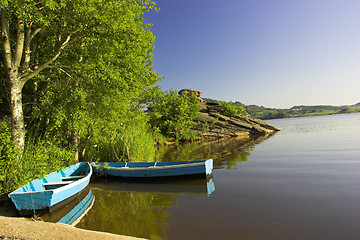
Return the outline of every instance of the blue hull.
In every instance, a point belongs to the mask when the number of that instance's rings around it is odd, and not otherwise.
[[[63,205],[64,201],[69,199],[84,189],[89,184],[92,173],[92,169],[88,163],[79,163],[69,167],[47,175],[43,178],[35,180],[9,194],[9,196],[21,215],[30,215],[36,213],[41,213],[50,212]]]
[[[193,161],[169,162],[141,162],[119,163],[91,163],[94,173],[108,175],[106,176],[111,176],[129,178],[145,178],[168,177],[197,176],[206,177],[211,175],[213,170],[213,162],[212,158],[207,160]]]

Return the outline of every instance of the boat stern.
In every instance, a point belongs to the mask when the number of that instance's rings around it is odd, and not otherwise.
[[[205,165],[206,175],[207,177],[212,175],[213,171],[213,159],[209,159],[205,161]]]
[[[19,212],[19,214],[23,216],[26,215],[30,215],[34,213],[36,209],[45,209],[43,210],[49,209],[53,192],[51,191],[39,191],[37,192],[13,192],[8,195],[9,197],[12,201]]]

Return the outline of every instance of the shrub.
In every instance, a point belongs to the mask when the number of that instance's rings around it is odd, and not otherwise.
[[[245,109],[241,106],[234,106],[232,102],[231,101],[229,102],[221,102],[221,108],[224,114],[229,117],[234,117],[242,113],[245,113]]]

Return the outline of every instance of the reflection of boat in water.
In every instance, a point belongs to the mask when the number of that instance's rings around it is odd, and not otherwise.
[[[128,180],[126,181],[122,181],[115,179],[106,179],[97,177],[90,184],[92,188],[102,189],[106,190],[126,192],[142,192],[165,193],[169,193],[192,194],[200,194],[209,195],[215,191],[215,187],[213,178],[205,179],[184,179],[182,180],[178,179],[170,181],[132,181]]]
[[[201,202],[209,200],[208,197],[214,190],[214,181],[212,178],[207,181],[206,179],[173,179],[164,181],[164,179],[136,180],[98,177],[93,176],[90,186],[96,199],[93,207],[77,226],[79,228],[125,235],[150,239],[167,239],[168,217],[169,219],[171,209],[177,206],[180,198],[194,198]]]
[[[89,186],[75,199],[69,203],[65,206],[51,213],[48,213],[41,216],[42,220],[47,222],[62,223],[74,226],[82,219],[91,208],[94,203],[95,198]]]
[[[206,178],[212,174],[213,168],[213,159],[208,159],[206,160],[187,161],[169,162],[113,162],[91,163],[94,173],[99,174],[116,177],[129,178],[154,178],[177,177],[184,177],[197,176]]]

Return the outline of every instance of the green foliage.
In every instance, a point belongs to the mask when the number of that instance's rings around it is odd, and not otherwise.
[[[147,161],[152,157],[153,142],[150,134],[140,135],[141,129],[146,129],[146,120],[143,112],[138,109],[137,104],[139,96],[144,89],[156,83],[161,77],[152,70],[152,52],[155,38],[150,30],[150,25],[144,22],[143,13],[156,10],[154,1],[98,1],[90,2],[65,0],[61,4],[57,2],[53,4],[46,2],[38,3],[45,5],[41,11],[46,13],[42,19],[37,19],[32,25],[45,26],[33,41],[38,48],[33,57],[41,62],[51,57],[56,51],[59,44],[65,40],[66,36],[74,32],[74,42],[66,48],[57,60],[54,67],[43,71],[25,85],[23,92],[28,139],[36,141],[40,139],[49,139],[68,149],[75,149],[78,153],[80,160],[99,160],[92,146],[97,145],[97,151],[104,153],[104,160],[129,160],[133,159]],[[63,16],[52,24],[52,18],[58,19],[57,15]],[[32,2],[28,2],[29,8],[33,7]],[[92,155],[86,152],[92,150]]]
[[[24,151],[21,168],[24,181],[23,184],[24,184],[36,178],[40,178],[48,173],[59,170],[74,163],[74,151],[71,149],[65,149],[53,143],[53,141],[49,141],[43,140],[36,143],[28,143]]]
[[[150,30],[151,24],[145,23],[143,14],[151,11],[156,12],[155,3],[147,0],[95,1],[70,0],[54,1],[29,1],[25,3],[21,1],[3,1],[0,6],[10,19],[10,24],[15,34],[16,20],[22,19],[26,29],[32,32],[36,29],[41,28],[40,32],[31,40],[31,59],[28,67],[32,69],[46,62],[57,54],[61,45],[69,38],[69,42],[51,67],[42,71],[25,84],[23,93],[24,105],[28,129],[32,138],[36,134],[41,136],[49,133],[61,138],[62,142],[71,141],[71,135],[86,139],[91,131],[90,126],[97,122],[110,112],[121,112],[121,116],[115,117],[124,117],[128,109],[133,107],[133,103],[146,87],[156,83],[161,77],[152,70],[152,52],[155,38]],[[5,83],[5,76],[1,81],[0,87]],[[10,39],[15,42],[16,36]],[[111,118],[115,114],[109,114]]]
[[[21,1],[0,1],[1,15],[6,13],[10,21],[10,33],[16,33],[16,23],[19,18],[23,20],[26,32],[31,29],[32,34],[36,29],[41,28],[31,41],[31,57],[28,68],[34,70],[54,57],[66,39],[70,39],[67,46],[62,49],[59,57],[46,68],[26,82],[22,91],[25,122],[27,132],[25,149],[22,159],[16,161],[18,154],[12,146],[10,130],[9,126],[1,128],[1,184],[0,191],[7,191],[24,182],[43,175],[73,162],[75,156],[84,161],[131,161],[151,161],[155,153],[153,135],[147,124],[148,119],[141,109],[138,100],[146,88],[156,83],[162,77],[153,71],[153,51],[155,38],[150,30],[151,24],[145,23],[143,14],[151,11],[156,12],[155,2],[144,0],[112,0],[106,1],[96,0],[91,2],[82,0],[36,1],[29,0],[25,3]],[[10,116],[8,91],[1,91],[0,96],[0,115]],[[0,86],[8,90],[8,84],[5,74],[3,61],[1,64]],[[12,36],[10,44],[14,45],[17,38]],[[19,73],[25,70],[20,63]],[[0,43],[2,52],[4,46]]]
[[[9,106],[10,106],[9,101],[9,88],[7,82],[4,80],[6,79],[5,72],[1,70],[0,75],[0,112],[0,116],[5,116],[10,115],[10,111]],[[1,64],[1,60],[0,61],[0,69],[2,69]],[[2,52],[0,52],[0,53],[2,56]],[[1,57],[0,58],[1,59]]]
[[[221,108],[224,114],[229,117],[234,117],[240,114],[245,113],[246,113],[244,107],[240,106],[234,106],[232,102],[226,102],[222,101],[221,104]]]
[[[152,102],[149,107],[150,111],[150,123],[154,128],[158,128],[165,136],[173,138],[177,140],[187,140],[195,138],[195,136],[191,130],[188,128],[196,124],[193,120],[198,114],[200,108],[198,99],[194,95],[184,94],[178,95],[177,90],[172,89],[168,91],[158,91],[156,96],[152,98]]]
[[[68,150],[48,141],[40,141],[36,143],[29,143],[27,144],[21,159],[17,159],[21,151],[12,145],[11,134],[11,130],[6,121],[0,122],[0,193],[7,193],[29,182],[34,179],[42,177],[48,173],[58,170],[67,166],[74,161],[74,151]]]
[[[107,161],[111,162],[126,161],[153,161],[155,154],[155,145],[154,138],[147,123],[147,119],[144,114],[139,114],[128,119],[122,118],[123,122],[117,121],[116,126],[110,127],[109,129],[104,125],[95,126],[94,129],[93,136],[89,141],[88,148],[85,155],[85,159],[89,161]]]
[[[18,164],[17,157],[19,153],[20,153],[18,149],[14,147],[11,137],[11,129],[9,125],[5,120],[0,123],[0,193],[8,192],[13,189],[17,186],[18,178],[20,177],[17,171]]]

